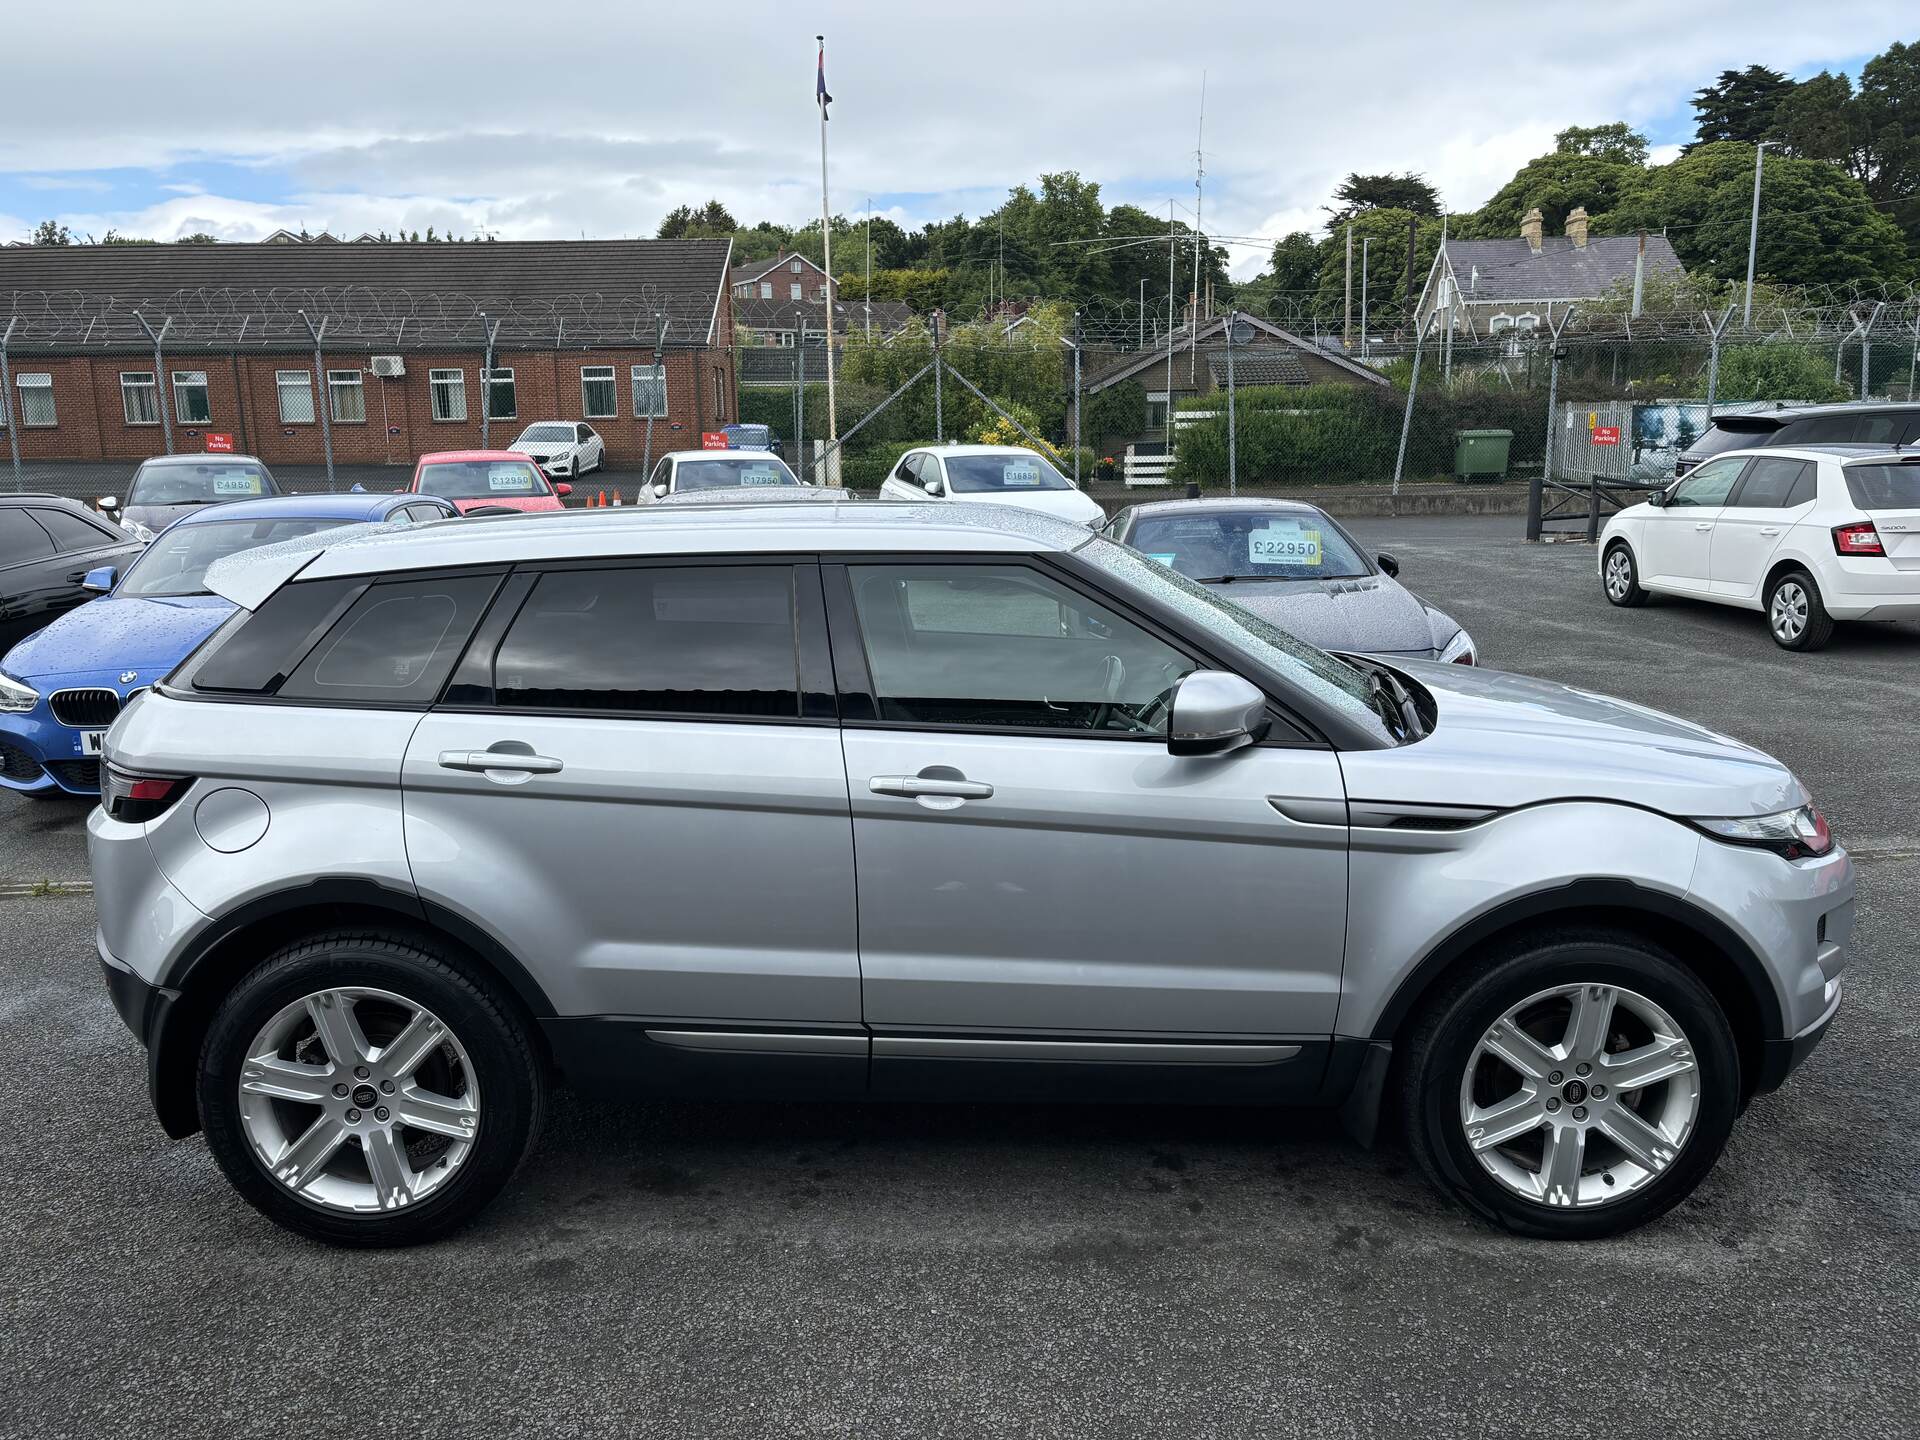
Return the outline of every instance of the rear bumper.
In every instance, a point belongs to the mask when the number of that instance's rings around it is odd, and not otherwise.
[[[109,952],[104,937],[96,931],[96,947],[107,990],[116,1011],[131,1033],[145,1046],[155,1017],[176,993],[148,983]]]
[[[181,1139],[199,1131],[195,1089],[189,1073],[184,1084],[178,1065],[179,1056],[197,1050],[195,1027],[190,1021],[182,1035],[180,992],[149,983],[111,954],[102,935],[96,933],[96,945],[106,987],[117,1014],[146,1049],[148,1094],[161,1126],[171,1138]]]

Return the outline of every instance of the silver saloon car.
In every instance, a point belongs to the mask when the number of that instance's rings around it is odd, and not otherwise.
[[[1852,869],[1798,779],[1775,759],[1701,727],[1567,686],[1432,661],[1334,658],[1133,551],[1073,524],[1003,507],[866,504],[663,508],[517,518],[257,551],[216,565],[207,583],[240,608],[182,667],[125,710],[106,738],[103,804],[88,821],[105,986],[140,1042],[160,1123],[175,1138],[199,1132],[239,1193],[282,1226],[344,1245],[395,1245],[443,1235],[497,1195],[530,1149],[552,1083],[642,1095],[1183,1101],[1335,1105],[1363,1143],[1395,1126],[1430,1179],[1484,1219],[1524,1235],[1572,1239],[1620,1233],[1675,1206],[1713,1166],[1745,1101],[1782,1083],[1839,1009],[1854,913]]]

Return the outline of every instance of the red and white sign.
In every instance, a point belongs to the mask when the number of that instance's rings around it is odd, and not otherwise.
[[[206,452],[221,452],[232,453],[235,449],[232,433],[214,432],[207,432],[204,437],[205,447]]]
[[[701,432],[702,449],[724,450],[730,448],[730,440],[725,431],[719,432]]]
[[[1620,444],[1621,431],[1619,426],[1594,426],[1591,432],[1591,441],[1594,445],[1613,446]]]

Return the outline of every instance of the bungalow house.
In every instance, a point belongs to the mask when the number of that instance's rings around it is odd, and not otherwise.
[[[1445,239],[1435,257],[1415,312],[1423,333],[1435,316],[1442,330],[1451,322],[1456,335],[1483,338],[1547,328],[1554,317],[1577,303],[1593,302],[1631,282],[1638,264],[1647,278],[1659,273],[1678,278],[1685,271],[1665,235],[1590,236],[1586,208],[1577,206],[1568,216],[1563,237],[1543,237],[1543,215],[1536,206],[1523,218],[1519,237],[1477,240]]]

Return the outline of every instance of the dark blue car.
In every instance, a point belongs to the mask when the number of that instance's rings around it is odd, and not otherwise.
[[[215,506],[189,513],[163,530],[120,576],[107,566],[88,574],[87,585],[104,596],[78,607],[13,647],[0,662],[0,785],[35,798],[98,795],[101,742],[126,700],[169,672],[237,608],[204,588],[207,567],[227,554],[350,524],[412,523],[456,517],[452,504],[435,496],[351,494],[272,497]]]

